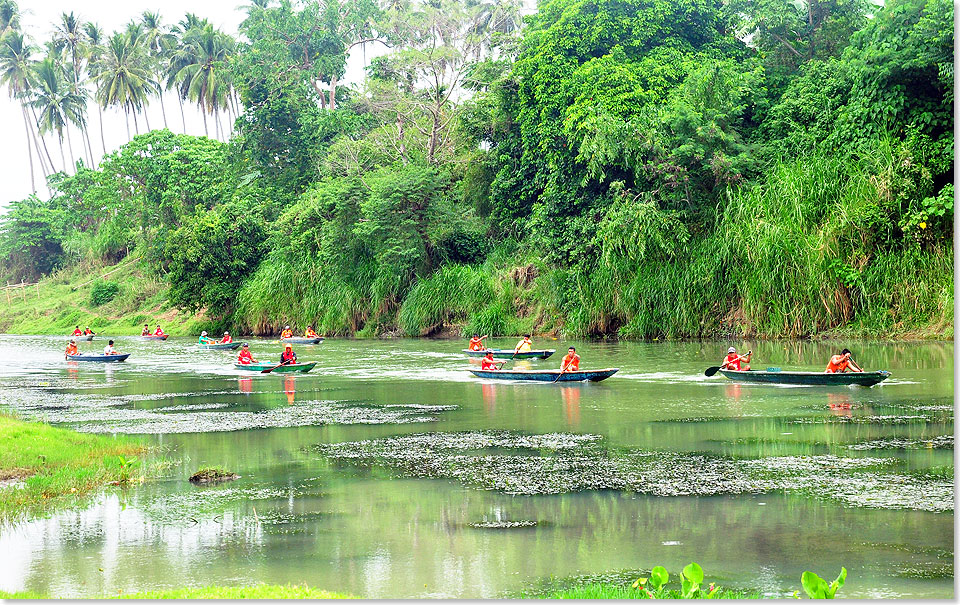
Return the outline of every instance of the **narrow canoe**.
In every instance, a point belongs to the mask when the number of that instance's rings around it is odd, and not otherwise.
[[[322,337],[309,338],[303,337],[292,337],[290,338],[281,338],[280,341],[285,343],[298,344],[317,344],[321,343],[325,339]]]
[[[168,337],[167,333],[163,335],[141,335],[141,339],[146,340],[166,340]]]
[[[199,345],[200,348],[206,350],[234,350],[240,347],[242,343],[236,342],[230,343],[203,344]]]
[[[546,359],[555,353],[555,350],[532,350],[528,352],[516,353],[514,358],[514,350],[502,349],[493,349],[493,354],[494,358],[503,359],[508,359],[512,358],[517,359]],[[485,350],[474,351],[474,350],[465,349],[462,351],[471,357],[483,357],[487,354]]]
[[[80,336],[71,335],[70,338],[77,341],[92,341],[95,335],[78,335]]]
[[[577,371],[573,372],[564,372],[557,381],[560,370],[478,370],[470,369],[469,371],[477,377],[510,380],[520,380],[546,382],[565,382],[600,381],[610,377],[617,372],[620,368],[609,368],[605,369]]]
[[[98,354],[87,354],[67,355],[67,360],[72,361],[108,362],[121,362],[127,359],[130,354],[125,354],[108,355]]]
[[[856,385],[869,387],[880,383],[891,375],[889,371],[833,373],[792,371],[760,371],[756,370],[738,371],[721,369],[720,372],[729,379],[737,381],[776,384],[826,386],[841,386]]]
[[[277,367],[271,372],[276,373],[307,373],[315,367],[316,362],[304,363],[290,364]],[[260,372],[263,370],[275,367],[278,364],[272,363],[261,363],[251,364],[233,364],[236,369]]]

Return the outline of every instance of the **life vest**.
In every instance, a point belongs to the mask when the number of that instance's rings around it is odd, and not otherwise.
[[[525,339],[519,342],[515,348],[515,351],[520,353],[531,352],[531,342]]]
[[[314,330],[310,329],[308,329],[305,333],[305,337],[309,338],[313,338],[317,336],[317,334]]]
[[[288,352],[285,350],[281,355],[280,359],[282,364],[296,363],[296,354],[292,350]]]
[[[68,355],[75,355],[78,353],[78,349],[76,345],[68,345],[66,348],[65,354]]]
[[[228,344],[233,342],[231,337],[230,335],[226,335],[221,339],[221,344]]]
[[[280,338],[289,338],[293,336],[293,334],[292,330],[282,330]]]
[[[471,338],[468,349],[474,351],[482,350],[483,346],[482,343],[482,339],[478,338]]]
[[[843,355],[835,355],[830,358],[825,373],[841,373],[846,371],[849,365],[849,359],[844,357]]]
[[[159,336],[164,334],[163,330],[162,330],[159,326],[153,334]]]
[[[246,365],[253,362],[252,353],[248,350],[241,350],[241,351],[238,357],[238,363]]]
[[[724,361],[727,369],[731,369],[733,370],[740,371],[741,367],[740,363],[740,356],[735,353],[729,353],[726,357]]]
[[[481,360],[481,370],[497,370],[496,363],[492,358],[489,359],[485,357]]]
[[[88,328],[84,331],[84,335],[89,335],[94,334],[94,332]]]
[[[565,371],[579,371],[579,365],[580,357],[575,353],[571,354],[569,353],[563,357],[561,368]]]

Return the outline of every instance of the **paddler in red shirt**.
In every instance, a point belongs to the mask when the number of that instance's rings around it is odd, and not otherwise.
[[[243,343],[241,350],[238,356],[238,364],[246,365],[258,362],[254,359],[247,343]]]
[[[580,356],[576,352],[574,347],[569,347],[567,355],[563,357],[561,365],[561,372],[574,371],[578,371],[579,369]]]
[[[482,343],[484,339],[488,338],[487,334],[481,337],[477,334],[475,332],[469,342],[468,349],[472,351],[480,351],[484,348]]]
[[[503,362],[497,364],[494,360],[494,353],[492,349],[486,349],[486,356],[482,358],[481,363],[481,370],[490,370],[494,371],[502,369]]]
[[[72,334],[74,336],[79,336],[83,335],[83,333],[79,327],[80,326],[76,326],[76,327]]]
[[[735,347],[730,347],[722,365],[721,364],[721,369],[728,369],[738,371],[747,371],[750,369],[748,365],[752,355],[752,350],[745,355],[738,355]]]
[[[160,336],[164,335],[164,333],[160,325],[158,324],[154,333],[155,336]]]
[[[232,338],[230,335],[230,333],[225,331],[223,335],[223,338],[221,339],[219,344],[229,344],[233,342]]]
[[[843,349],[840,354],[832,356],[824,373],[840,373],[845,372],[849,369],[855,372],[864,372],[852,359],[850,349]]]

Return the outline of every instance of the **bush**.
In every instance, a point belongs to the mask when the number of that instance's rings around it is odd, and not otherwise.
[[[116,282],[105,281],[95,283],[91,291],[90,302],[91,307],[98,307],[109,302],[115,298],[120,291],[120,286]]]

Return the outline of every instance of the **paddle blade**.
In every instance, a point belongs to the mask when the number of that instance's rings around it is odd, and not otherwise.
[[[710,377],[714,375],[719,371],[720,367],[721,366],[713,366],[715,367],[710,367],[706,369],[704,373],[706,377]]]

